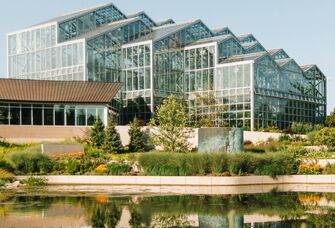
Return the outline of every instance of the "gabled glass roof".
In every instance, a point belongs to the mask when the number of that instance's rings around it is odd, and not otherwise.
[[[138,21],[143,21],[141,18],[137,17],[138,18],[132,18],[114,22],[104,25],[80,36],[72,38],[75,39],[79,39],[83,38],[86,39],[90,39],[94,37],[98,36],[112,30],[114,30],[128,24]],[[148,25],[148,29],[150,29],[149,27]],[[146,24],[144,22],[142,23]]]
[[[268,55],[268,53],[266,52],[256,52],[258,53],[254,53],[239,55],[233,56],[220,62],[221,63],[228,63],[244,61],[253,60],[257,60],[263,57]]]
[[[140,17],[144,22],[148,24],[148,26],[153,27],[157,26],[157,25],[145,12],[141,11],[139,12],[127,15],[128,18]]]
[[[276,63],[281,67],[282,67],[288,63],[292,60],[291,58],[287,58],[285,59],[281,59],[275,60]]]
[[[239,39],[240,43],[243,43],[254,42],[258,40],[251,34],[243,34],[245,35],[240,35],[236,37]]]
[[[290,58],[288,54],[282,49],[281,48],[279,49],[273,49],[267,50],[270,55],[274,60],[283,59]]]
[[[241,44],[243,47],[244,48],[247,50],[252,48],[256,46],[260,46],[263,50],[261,51],[266,51],[262,45],[257,41],[253,41],[255,42],[241,43]]]
[[[170,18],[171,19],[169,19],[158,21],[156,23],[157,26],[162,26],[170,24],[175,24],[175,21],[174,20]]]
[[[214,36],[229,35],[229,34],[235,36],[232,32],[228,27],[222,27],[224,28],[213,29],[212,31]]]
[[[130,43],[135,43],[139,42],[152,40],[153,42],[158,41],[181,30],[196,24],[198,23],[202,23],[201,20],[192,20],[194,21],[189,21],[180,23],[164,25],[165,26],[156,27],[152,28],[152,32],[149,34],[133,41],[133,42]]]
[[[320,70],[316,64],[309,64],[307,65],[301,65],[300,68],[305,72],[307,77],[310,79],[315,79],[315,77],[320,77],[316,79],[326,80],[326,78],[322,71]],[[318,72],[318,74],[312,74],[314,78],[310,78],[310,74],[307,73],[310,72],[311,72],[314,71]]]
[[[208,43],[216,42],[218,43],[226,40],[233,37],[232,35],[222,35],[220,36],[216,36],[203,39],[197,41],[189,45],[190,46],[203,44]]]
[[[115,10],[119,12],[120,16],[121,14],[123,18],[126,19],[126,17],[114,4],[110,3],[109,4],[105,4],[81,10],[68,13],[61,16],[56,17],[38,24],[34,25],[35,26],[44,24],[52,22],[57,22],[59,23],[64,22],[71,19],[87,14],[100,10],[111,7]]]

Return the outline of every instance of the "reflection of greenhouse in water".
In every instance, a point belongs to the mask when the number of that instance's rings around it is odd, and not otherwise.
[[[124,14],[112,4],[108,4],[63,15],[23,30],[8,34],[8,77],[16,79],[56,80],[61,81],[92,81],[123,82],[123,88],[118,98],[121,106],[120,115],[120,123],[127,124],[135,115],[144,121],[148,121],[157,106],[169,95],[175,95],[186,100],[189,112],[193,117],[189,121],[197,121],[204,117],[210,117],[215,125],[235,126],[253,130],[274,126],[280,128],[287,128],[292,122],[315,123],[322,123],[326,116],[326,77],[316,65],[299,65],[282,49],[267,50],[252,34],[244,35],[236,35],[227,27],[212,31],[200,20],[176,23],[171,19],[160,22],[154,21],[144,12],[128,15]],[[209,103],[201,98],[214,97],[214,101]]]
[[[22,227],[22,224],[27,224],[31,227],[148,227],[182,227],[227,228],[294,227],[315,227],[325,226],[332,227],[335,223],[335,194],[295,193],[267,193],[269,194],[210,196],[206,195],[196,196],[114,196],[110,197],[106,195],[90,196],[14,196],[4,197],[0,203],[0,216],[1,222],[0,227]]]

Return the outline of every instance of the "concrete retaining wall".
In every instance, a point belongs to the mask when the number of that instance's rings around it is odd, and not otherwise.
[[[0,125],[0,136],[11,142],[16,142],[20,143],[25,142],[41,142],[45,141],[50,142],[57,142],[72,139],[75,137],[84,137],[87,133],[90,128],[88,127],[66,126],[28,126]],[[250,141],[256,143],[260,141],[265,141],[270,138],[277,139],[282,135],[278,133],[258,132],[244,131],[244,141]],[[123,145],[128,145],[130,138],[128,132],[130,126],[117,126],[116,128],[120,134]],[[198,129],[194,129],[194,132],[188,140],[192,147],[198,147]],[[143,127],[141,130],[149,134],[151,130],[149,127]]]
[[[215,177],[181,176],[40,176],[38,177],[47,178],[48,184],[55,185],[130,185],[169,186],[229,186],[252,185],[263,185],[286,184],[335,184],[335,175],[293,175],[291,176],[279,176],[275,179],[268,176],[255,176],[233,177]],[[17,176],[18,180],[29,178],[26,176]]]

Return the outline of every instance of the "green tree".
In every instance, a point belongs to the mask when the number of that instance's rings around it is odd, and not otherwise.
[[[187,117],[185,104],[179,100],[175,96],[171,96],[164,100],[163,104],[159,106],[155,114],[155,119],[152,119],[150,123],[151,126],[155,127],[155,128],[152,134],[152,138],[154,143],[159,146],[165,151],[170,152],[184,152],[188,150],[190,144],[186,141],[190,136],[190,130],[186,129]]]
[[[335,128],[330,128],[326,127],[317,132],[315,136],[315,142],[322,145],[327,145],[330,149],[334,149],[335,147]]]
[[[91,130],[90,135],[90,140],[93,146],[99,147],[99,148],[104,144],[105,132],[105,127],[101,119],[98,117],[95,122]]]
[[[134,122],[131,122],[129,131],[128,132],[130,136],[129,150],[132,152],[135,152],[144,151],[145,144],[144,141],[144,135],[142,131],[141,132],[140,122],[138,118],[136,116],[133,121]]]
[[[326,124],[329,128],[330,127],[335,127],[335,109],[328,117],[327,115]]]
[[[117,130],[116,129],[114,122],[114,119],[112,115],[110,115],[109,119],[109,123],[107,128],[105,134],[104,144],[103,147],[106,152],[113,153],[119,153],[123,151],[123,147],[121,141],[120,136]]]

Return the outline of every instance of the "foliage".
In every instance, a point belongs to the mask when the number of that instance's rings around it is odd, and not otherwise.
[[[260,153],[271,152],[275,152],[283,149],[284,147],[283,143],[280,142],[280,141],[270,138],[266,141],[264,141],[258,142],[255,146],[254,144],[246,145],[244,146],[246,152]]]
[[[150,125],[156,127],[155,131],[152,135],[152,138],[155,144],[161,147],[164,151],[173,152],[183,152],[187,151],[189,147],[189,143],[187,141],[190,135],[190,131],[186,127],[187,118],[185,104],[174,96],[171,96],[164,100],[163,104],[159,106],[157,110],[155,115],[155,119],[151,120]]]
[[[91,129],[90,136],[90,140],[93,146],[95,146],[99,148],[104,144],[105,134],[105,127],[100,117],[98,117],[95,122],[92,128]]]
[[[323,126],[322,125],[318,125],[306,124],[297,122],[293,122],[291,126],[291,130],[293,134],[307,134],[309,132],[313,131],[317,131],[323,128]]]
[[[11,164],[4,160],[0,159],[0,168],[11,172],[14,171],[14,170]]]
[[[321,145],[326,145],[330,148],[332,149],[335,148],[335,128],[332,128],[326,127],[317,132],[315,136],[315,142]]]
[[[108,171],[110,175],[122,175],[126,174],[130,172],[132,167],[129,165],[125,163],[112,163],[108,165]]]
[[[144,135],[142,131],[141,130],[139,119],[135,117],[133,121],[134,122],[131,122],[129,131],[128,132],[130,137],[129,150],[131,152],[135,152],[144,151],[145,146],[144,139]]]
[[[86,151],[86,155],[96,158],[98,158],[104,156],[104,154],[105,154],[103,149],[99,149],[95,147],[88,147]]]
[[[178,154],[170,153],[156,152],[141,154],[138,158],[139,164],[143,167],[145,175],[151,175],[155,176],[160,175],[172,176],[203,175],[207,175],[211,174],[216,175],[225,175],[228,173],[231,175],[243,175],[247,174],[268,175],[272,176],[296,173],[298,164],[294,156],[284,152],[268,153],[261,154],[245,153],[227,154],[229,153],[192,153]]]
[[[335,128],[335,109],[328,117],[327,115],[326,121],[326,125],[327,127],[331,127]]]
[[[297,146],[298,147],[293,146],[285,149],[286,152],[292,155],[297,159],[321,159],[332,158],[332,153],[327,151],[317,150],[310,150],[303,148],[305,147]]]
[[[329,164],[325,166],[322,171],[322,174],[335,174],[335,164]]]
[[[5,180],[13,180],[15,177],[16,176],[12,173],[4,169],[0,168],[0,179]]]
[[[48,157],[42,154],[38,151],[33,151],[28,150],[24,151],[19,151],[13,152],[9,154],[9,159],[15,169],[15,173],[20,174],[45,174],[51,172],[53,167],[53,161]]]
[[[106,152],[111,153],[119,153],[124,151],[121,141],[120,136],[115,126],[113,117],[112,114],[109,118],[109,122],[108,126],[106,130],[105,136],[104,143],[103,147]]]
[[[45,178],[33,177],[29,177],[29,178],[22,180],[21,183],[24,184],[29,187],[43,186],[47,185],[47,180]]]

